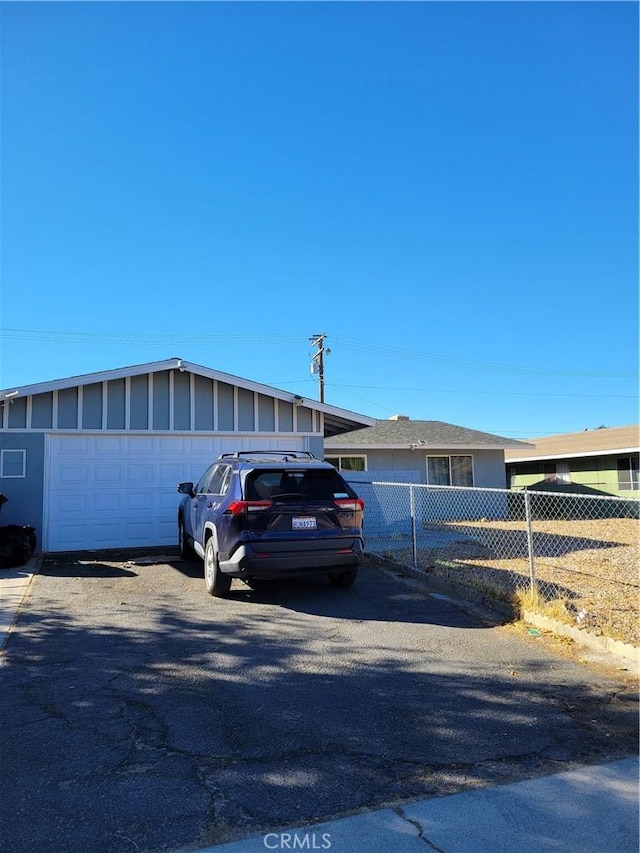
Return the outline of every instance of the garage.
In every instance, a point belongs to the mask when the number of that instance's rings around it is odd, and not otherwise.
[[[176,358],[0,391],[0,491],[10,499],[3,509],[2,524],[30,524],[36,528],[40,549],[49,552],[168,546],[176,543],[177,483],[196,479],[220,453],[259,449],[304,450],[323,457],[325,437],[373,424],[375,420],[245,379]]]
[[[207,466],[221,453],[255,449],[272,449],[269,441],[249,437],[221,438],[171,436],[104,436],[98,435],[68,436],[50,436],[49,443],[49,509],[43,546],[49,552],[169,545],[176,543],[176,513],[180,496],[176,491],[177,483],[189,480],[196,482]],[[303,449],[304,440],[286,442],[288,449]]]

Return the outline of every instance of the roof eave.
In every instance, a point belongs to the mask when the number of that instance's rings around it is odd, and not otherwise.
[[[640,447],[632,447],[612,448],[599,450],[568,453],[558,453],[535,455],[523,457],[506,457],[505,461],[509,463],[541,461],[545,461],[559,459],[569,459],[607,456],[625,454],[636,454],[640,452]]]
[[[433,444],[424,444],[416,446],[412,444],[403,443],[399,444],[350,444],[342,441],[338,444],[337,442],[327,446],[328,450],[370,451],[381,450],[419,451],[440,450],[444,449],[451,450],[505,450],[513,447],[513,445],[491,444],[476,444],[462,445],[444,442]]]
[[[376,423],[376,419],[300,396],[290,392],[193,363],[174,356],[174,358],[110,370],[74,376],[62,379],[11,388],[0,391],[0,400],[14,400],[20,398],[79,386],[111,381],[144,374],[172,370],[184,371],[222,382],[297,405],[301,405],[322,413],[334,425],[336,433],[371,426]]]

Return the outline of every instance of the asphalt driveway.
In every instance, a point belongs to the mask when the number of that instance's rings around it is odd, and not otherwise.
[[[69,556],[47,560],[35,580],[7,646],[2,671],[2,769],[0,791],[3,843],[13,853],[30,853],[34,850],[117,853],[194,848],[264,830],[328,818],[423,797],[524,778],[631,755],[637,751],[637,695],[632,688],[549,653],[542,647],[374,566],[366,566],[353,590],[335,590],[316,580],[281,583],[256,593],[236,581],[227,600],[212,599],[205,593],[201,564],[163,558],[79,560]]]

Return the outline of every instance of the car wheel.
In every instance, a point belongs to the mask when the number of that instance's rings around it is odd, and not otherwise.
[[[352,586],[356,580],[358,572],[358,568],[352,568],[342,572],[329,575],[329,582],[332,587],[341,588],[347,588]]]
[[[221,597],[225,595],[229,592],[231,585],[231,578],[220,571],[218,556],[215,549],[213,536],[207,540],[205,549],[204,566],[204,573],[206,589],[209,594],[216,597]]]
[[[184,559],[188,560],[194,558],[194,552],[190,545],[188,544],[185,533],[183,520],[180,517],[178,524],[178,544],[180,556]]]

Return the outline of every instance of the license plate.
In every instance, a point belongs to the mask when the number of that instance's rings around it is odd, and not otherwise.
[[[292,517],[292,530],[315,530],[317,526],[315,517]]]

